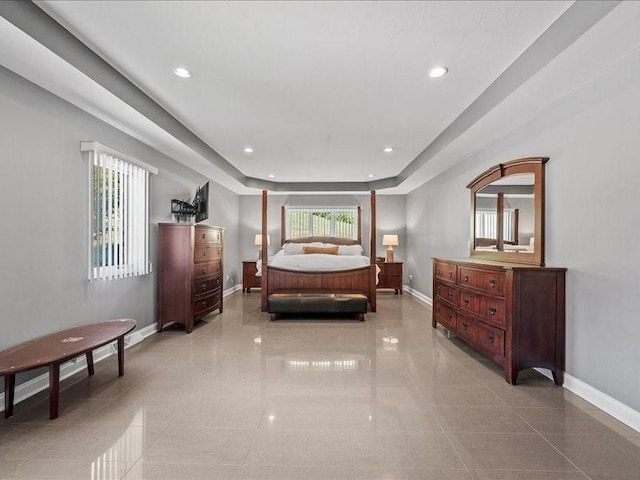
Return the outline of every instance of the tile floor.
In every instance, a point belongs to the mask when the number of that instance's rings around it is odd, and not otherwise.
[[[519,386],[511,387],[503,379],[502,370],[457,340],[445,337],[443,328],[431,329],[429,308],[408,295],[379,294],[379,311],[364,322],[349,320],[283,320],[271,323],[259,310],[259,293],[235,294],[225,299],[225,314],[210,316],[189,335],[177,327],[150,338],[126,351],[126,375],[119,379],[114,356],[97,364],[95,377],[78,374],[63,383],[60,418],[49,422],[47,391],[15,406],[15,417],[0,421],[0,479],[90,479],[94,480],[191,479],[319,479],[532,480],[640,480],[640,435],[534,371],[521,374]],[[385,336],[398,338],[398,344],[384,342]]]

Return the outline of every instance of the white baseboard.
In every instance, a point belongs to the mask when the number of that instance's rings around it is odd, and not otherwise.
[[[236,292],[237,291],[242,290],[242,284],[236,284],[231,287],[230,288],[223,291],[223,297],[226,297]]]
[[[404,285],[403,290],[405,291],[411,295],[417,298],[417,299],[430,306],[432,306],[433,302],[431,298],[412,288]]]
[[[49,374],[46,373],[18,385],[15,389],[14,405],[48,388],[49,388]],[[87,368],[86,357],[82,355],[70,361],[66,362],[60,366],[60,379],[62,380],[71,376]],[[125,349],[130,347],[140,342],[157,331],[157,327],[155,323],[141,329],[133,331],[131,334],[125,336]],[[115,343],[111,343],[93,351],[94,360],[94,364],[116,353],[117,349]],[[4,411],[4,404],[5,392],[0,395],[0,411]]]

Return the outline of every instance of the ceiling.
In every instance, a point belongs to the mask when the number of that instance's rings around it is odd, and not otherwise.
[[[559,57],[579,66],[590,54],[588,32],[616,6],[617,2],[530,1],[526,2],[442,2],[320,1],[282,2],[59,1],[21,2],[0,5],[0,63],[239,194],[253,193],[262,188],[280,191],[359,191],[376,189],[383,193],[406,193],[465,158],[481,145],[488,129],[492,138],[513,127],[513,119],[505,116],[513,102],[547,103],[585,80],[572,70],[563,72]],[[450,72],[438,80],[428,77],[430,67],[444,64]],[[177,78],[172,69],[184,65],[193,73],[190,79]],[[553,78],[553,91],[539,89]],[[249,154],[243,151],[248,145],[255,150]]]

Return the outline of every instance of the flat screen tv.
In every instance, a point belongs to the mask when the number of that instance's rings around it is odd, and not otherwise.
[[[209,181],[206,184],[196,190],[193,202],[193,206],[195,211],[195,222],[197,223],[202,221],[208,219],[208,209],[209,187]]]

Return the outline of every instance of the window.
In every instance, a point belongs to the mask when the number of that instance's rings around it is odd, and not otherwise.
[[[81,150],[89,153],[89,261],[88,276],[90,280],[121,278],[148,274],[151,270],[149,250],[149,173],[157,174],[157,170],[143,163],[95,142],[82,142]]]
[[[353,207],[341,208],[325,208],[287,207],[286,225],[288,238],[297,238],[311,236],[331,236],[349,238],[354,239],[358,239],[357,222],[357,208]]]
[[[497,239],[497,212],[494,210],[476,210],[475,229],[475,237],[485,239]],[[506,242],[515,242],[515,211],[505,209],[503,216],[503,240]]]

